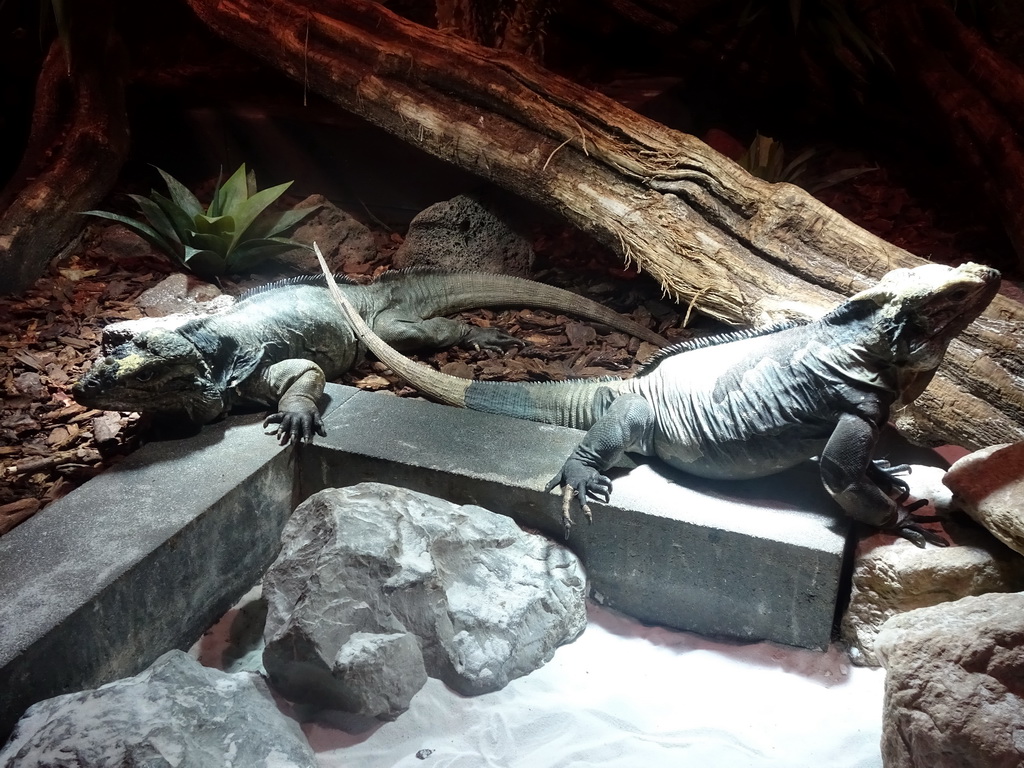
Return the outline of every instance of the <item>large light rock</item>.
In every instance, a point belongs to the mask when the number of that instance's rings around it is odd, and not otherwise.
[[[962,525],[947,521],[944,528],[954,544],[946,548],[930,546],[921,549],[906,540],[877,535],[861,541],[854,561],[850,602],[841,621],[841,638],[847,644],[851,659],[856,664],[876,667],[879,663],[874,651],[875,639],[882,625],[893,616],[915,609],[991,592],[1012,592],[1024,590],[1024,558],[1001,543],[985,530],[974,527],[973,523]]]
[[[228,674],[203,667],[181,651],[170,651],[138,675],[91,690],[55,697],[30,706],[0,754],[0,767],[15,768],[66,766],[89,768],[124,766],[203,768],[210,766],[246,766],[271,768],[316,767],[316,757],[297,724],[280,713],[260,676],[249,673]]]
[[[965,456],[953,464],[944,480],[958,502],[967,513],[1007,545],[1019,553],[1024,553],[1024,442],[990,447]]]
[[[882,745],[883,764],[888,768],[1019,768],[1024,762],[1024,593],[983,595],[913,611],[892,618],[881,628],[875,650],[887,671],[884,705]]]
[[[493,691],[548,662],[559,645],[575,639],[585,627],[585,576],[581,564],[569,550],[538,535],[521,531],[511,519],[472,505],[460,506],[419,493],[374,482],[322,491],[298,506],[284,530],[282,552],[264,580],[264,594],[268,602],[264,662],[272,683],[285,697],[314,707],[388,719],[401,714],[429,675],[440,679],[464,695]]]
[[[421,211],[411,222],[404,241],[394,255],[394,265],[400,267],[422,266],[456,270],[469,270],[529,277],[535,254],[530,243],[487,203],[474,195],[460,195],[450,200],[439,202]]]

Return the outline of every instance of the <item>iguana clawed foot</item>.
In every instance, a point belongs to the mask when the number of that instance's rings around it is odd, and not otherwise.
[[[571,459],[566,462],[561,471],[547,484],[545,490],[549,491],[558,485],[562,485],[562,519],[564,535],[568,540],[573,524],[571,510],[573,498],[578,498],[582,510],[589,522],[593,523],[593,517],[587,499],[592,498],[606,503],[609,499],[612,488],[610,479],[599,473],[596,469]]]
[[[924,524],[941,522],[941,518],[933,515],[916,515],[915,511],[927,505],[929,501],[921,499],[907,505],[900,505],[897,510],[895,522],[889,525],[883,526],[883,531],[907,539],[922,549],[928,543],[942,547],[948,546],[948,542],[937,532],[923,527]]]
[[[479,351],[483,350],[499,352],[504,352],[515,347],[525,347],[527,343],[497,328],[489,328],[471,327],[459,344],[463,348]]]
[[[316,434],[322,436],[327,435],[319,410],[299,412],[292,411],[269,414],[263,423],[264,428],[273,425],[277,425],[275,430],[269,434],[276,435],[280,445],[286,445],[290,442],[310,442]]]
[[[899,475],[907,475],[912,473],[912,467],[908,464],[891,464],[888,460],[882,459],[872,460],[868,468],[868,476],[889,496],[894,490],[900,492],[896,499],[899,505],[910,496],[910,485]]]

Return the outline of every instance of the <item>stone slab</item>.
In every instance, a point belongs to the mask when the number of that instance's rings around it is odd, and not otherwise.
[[[0,744],[29,704],[56,695],[95,687],[120,677],[136,674],[169,649],[186,648],[259,579],[278,551],[280,530],[296,503],[295,455],[264,435],[260,415],[239,416],[205,428],[194,438],[148,444],[112,468],[49,506],[0,539]],[[355,391],[336,388],[325,401],[328,412]]]
[[[586,564],[595,600],[645,621],[715,636],[772,641],[809,648],[825,648],[830,639],[850,524],[823,490],[812,464],[761,481],[715,482],[684,476],[653,462],[612,474],[616,486],[609,504],[593,504],[595,524],[578,519],[568,543]],[[304,451],[300,461],[300,492],[304,497],[323,488],[372,480],[404,486],[460,503],[474,503],[560,537],[560,496],[542,490],[584,433],[381,394],[358,393],[327,418],[328,438]]]

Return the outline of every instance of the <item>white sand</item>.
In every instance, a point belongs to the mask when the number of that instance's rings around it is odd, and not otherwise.
[[[409,710],[394,721],[355,735],[316,724],[303,727],[324,766],[448,768],[512,767],[549,768],[590,764],[609,768],[819,768],[878,768],[884,672],[851,666],[842,651],[814,652],[764,643],[741,645],[712,641],[690,634],[645,625],[591,604],[589,627],[575,643],[560,648],[547,666],[495,693],[473,698],[459,696],[434,679],[416,695]]]

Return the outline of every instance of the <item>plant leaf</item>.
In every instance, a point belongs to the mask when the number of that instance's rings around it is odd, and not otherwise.
[[[157,203],[150,199],[139,195],[130,194],[129,196],[138,206],[152,227],[169,242],[174,242],[180,240],[171,221]]]
[[[231,242],[235,227],[235,221],[233,217],[228,215],[213,217],[208,216],[204,214],[199,214],[193,219],[194,231],[198,234],[215,236],[223,240],[226,246]]]
[[[82,215],[89,215],[114,221],[123,225],[144,239],[161,252],[168,256],[177,263],[183,264],[182,250],[164,239],[156,230],[143,222],[122,215],[100,210],[81,211]]]
[[[158,205],[167,217],[173,227],[179,241],[184,243],[188,241],[189,234],[194,228],[194,219],[172,200],[154,191],[151,195],[151,199]]]
[[[275,255],[297,248],[303,248],[310,249],[307,245],[284,238],[266,238],[260,239],[247,240],[232,251],[228,258],[227,265],[228,271],[232,272],[245,270],[258,264]]]
[[[158,167],[154,166],[164,180],[171,198],[176,206],[178,207],[190,218],[202,212],[202,207],[195,195],[176,179]]]
[[[236,247],[258,216],[268,207],[279,198],[292,183],[291,181],[260,191],[235,207],[233,212],[236,224],[232,241],[232,248]]]
[[[287,210],[283,212],[276,217],[268,216],[265,227],[265,231],[260,231],[257,236],[266,237],[271,237],[279,234],[293,227],[311,214],[320,209],[322,205],[318,204],[311,207]],[[257,234],[255,230],[251,230],[255,236]],[[262,220],[257,224],[263,224]]]
[[[248,198],[246,170],[245,164],[243,162],[239,167],[218,190],[214,197],[214,201],[218,203],[218,215],[236,215],[236,208],[245,202]]]
[[[225,268],[225,261],[222,256],[210,250],[194,248],[190,246],[186,246],[183,260],[186,267],[197,275],[206,276],[215,276],[224,274]]]

